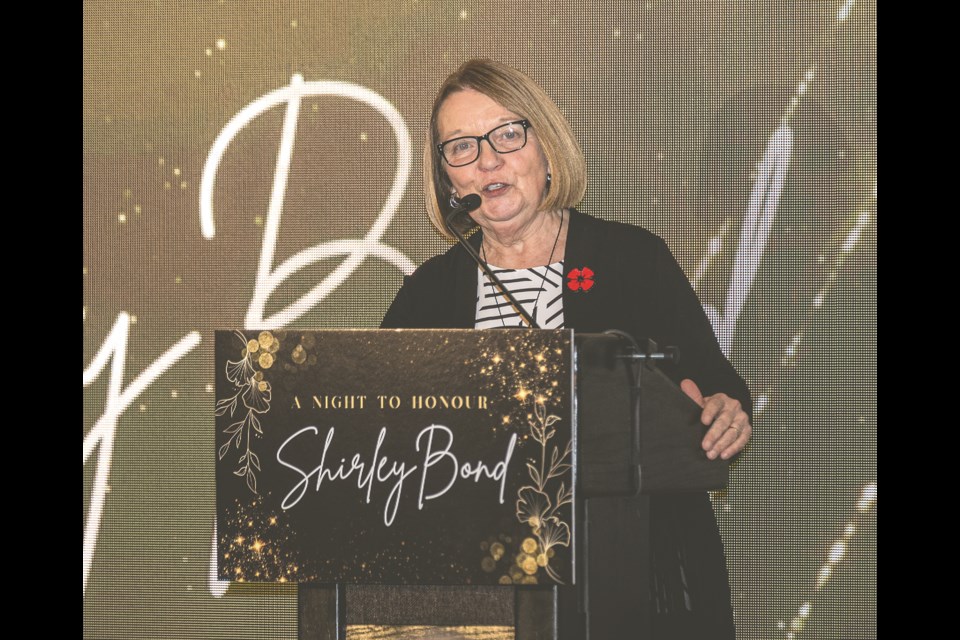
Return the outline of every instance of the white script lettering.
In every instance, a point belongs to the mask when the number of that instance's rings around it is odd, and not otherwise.
[[[289,436],[277,449],[276,458],[278,463],[294,472],[298,478],[282,500],[281,507],[285,510],[293,509],[303,499],[309,489],[319,492],[324,483],[355,479],[357,488],[365,491],[365,503],[371,503],[375,484],[394,482],[385,500],[383,518],[385,526],[391,526],[395,520],[403,492],[404,481],[417,470],[422,469],[418,506],[421,510],[425,501],[439,498],[450,490],[458,479],[469,480],[478,483],[484,478],[499,482],[499,503],[503,505],[507,472],[515,447],[517,434],[511,436],[503,459],[491,467],[483,461],[461,463],[451,451],[454,439],[452,431],[444,426],[432,425],[421,430],[415,441],[416,451],[420,453],[422,443],[425,439],[423,465],[409,465],[403,462],[390,460],[380,453],[388,430],[382,427],[368,463],[359,452],[341,456],[338,463],[329,463],[328,458],[338,458],[331,451],[335,435],[335,426],[327,430],[319,465],[308,470],[289,460],[284,454],[288,446],[294,451],[304,447],[304,438],[319,436],[320,432],[316,426],[307,426]],[[429,495],[424,496],[428,472],[434,467],[440,466],[445,461],[443,472],[451,474],[444,488]],[[438,449],[434,447],[434,435],[437,431],[445,437],[445,445]]]

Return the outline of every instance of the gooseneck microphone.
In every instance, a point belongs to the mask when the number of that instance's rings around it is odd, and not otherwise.
[[[480,207],[482,203],[481,197],[477,194],[469,194],[461,198],[451,197],[449,201],[449,211],[445,218],[446,227],[457,239],[459,243],[467,252],[486,275],[507,299],[520,316],[526,323],[529,328],[541,328],[523,308],[513,295],[493,272],[472,246],[466,240],[459,230],[451,223],[458,215],[470,213]]]

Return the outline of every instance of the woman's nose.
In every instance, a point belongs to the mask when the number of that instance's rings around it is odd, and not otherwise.
[[[484,140],[480,142],[478,164],[485,169],[490,169],[498,167],[503,162],[500,154],[493,149],[488,140]]]

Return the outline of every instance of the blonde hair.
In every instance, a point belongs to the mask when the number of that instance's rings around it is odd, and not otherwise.
[[[444,220],[445,207],[440,204],[450,198],[452,187],[443,165],[443,160],[437,146],[440,141],[437,120],[440,108],[449,96],[459,91],[470,89],[480,92],[528,121],[535,133],[545,156],[550,177],[549,187],[539,210],[551,210],[575,206],[584,198],[587,180],[585,158],[569,124],[551,98],[528,76],[510,66],[488,59],[473,59],[464,63],[448,77],[440,88],[433,104],[428,135],[424,145],[423,160],[424,188],[428,216],[432,224],[447,238],[454,239]],[[465,233],[477,225],[469,216],[461,216],[457,228]]]

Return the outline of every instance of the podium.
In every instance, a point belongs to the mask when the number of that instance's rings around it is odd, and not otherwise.
[[[651,496],[722,489],[726,484],[727,462],[708,460],[699,445],[704,433],[699,408],[660,370],[659,363],[675,355],[621,333],[574,335],[573,331],[383,330],[379,331],[217,332],[217,477],[220,577],[246,581],[298,581],[299,638],[333,640],[352,638],[514,638],[518,640],[578,640],[586,638],[652,638],[650,579]]]

